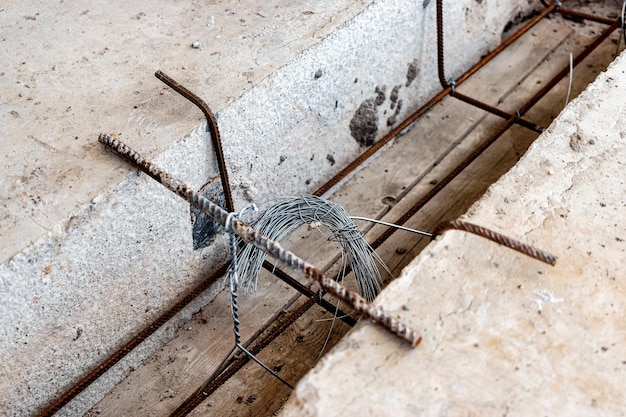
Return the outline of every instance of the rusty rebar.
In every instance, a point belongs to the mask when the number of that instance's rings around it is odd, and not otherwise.
[[[560,1],[556,1],[548,3],[544,0],[540,0],[540,1],[544,7],[556,6],[555,11],[565,16],[577,19],[594,21],[595,22],[609,25],[613,23],[615,19],[605,18],[595,15],[577,11],[571,9],[563,8],[562,3],[566,0]]]
[[[443,11],[443,0],[436,0],[436,21],[437,43],[437,60],[438,78],[442,88],[446,89],[447,87],[451,86],[451,82],[448,81],[445,76],[445,68],[444,57],[445,53],[444,40]]]
[[[588,20],[607,25],[611,25],[616,19],[606,18],[586,13],[579,12],[574,10],[564,8],[560,7],[557,12],[566,17],[570,17],[574,19]]]
[[[106,134],[100,134],[99,141],[121,157],[187,201],[191,205],[208,215],[223,226],[228,223],[227,227],[240,238],[260,249],[297,271],[303,272],[305,276],[317,282],[322,290],[331,294],[373,322],[378,324],[396,336],[411,343],[413,347],[417,346],[422,339],[419,335],[397,318],[388,315],[381,307],[373,306],[357,293],[349,290],[339,283],[323,274],[323,272],[284,248],[279,244],[263,235],[246,223],[234,216],[229,216],[228,212],[193,190],[185,184],[166,173],[145,159],[135,151],[116,139]]]
[[[229,182],[227,168],[223,152],[222,144],[217,122],[214,114],[208,105],[201,98],[179,83],[158,69],[155,73],[156,77],[175,91],[195,105],[202,111],[205,116],[207,123],[207,130],[210,134],[211,139],[215,155],[217,160],[219,173],[225,198],[226,210],[232,213],[235,209]]]
[[[266,260],[263,264],[264,268],[290,286],[301,294],[308,297],[314,297],[317,304],[328,312],[335,315],[348,326],[353,327],[357,321],[345,312],[325,299],[319,296],[318,292],[315,292],[292,277],[282,270],[273,265]]]
[[[533,258],[553,266],[556,265],[557,257],[534,247],[484,227],[471,223],[460,220],[455,220],[441,223],[436,227],[433,233],[433,239],[449,230],[458,230],[468,232],[482,237]]]

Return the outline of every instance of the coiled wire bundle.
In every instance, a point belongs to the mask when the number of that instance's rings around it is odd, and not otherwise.
[[[390,275],[391,273],[377,254],[364,239],[361,232],[350,216],[341,205],[323,199],[312,195],[302,195],[298,197],[283,198],[279,203],[269,208],[252,223],[253,227],[271,239],[278,242],[302,225],[307,225],[318,229],[328,240],[337,242],[342,253],[341,270],[345,273],[348,264],[354,272],[357,290],[367,301],[372,301],[380,291],[381,276],[377,264],[381,265]],[[256,290],[259,274],[267,254],[251,245],[245,245],[238,255],[241,280],[242,287],[247,294]],[[330,229],[331,235],[327,235],[318,227],[322,225]]]

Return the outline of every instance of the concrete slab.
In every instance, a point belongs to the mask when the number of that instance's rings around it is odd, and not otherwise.
[[[623,342],[626,289],[620,279],[626,272],[626,239],[623,162],[626,158],[626,107],[623,99],[626,82],[626,55],[622,56],[573,102],[569,104],[547,131],[537,140],[520,162],[488,190],[485,196],[469,210],[465,218],[556,254],[560,258],[554,268],[472,235],[451,231],[431,244],[376,301],[422,332],[424,342],[414,350],[370,323],[361,323],[298,384],[281,416],[416,415],[589,415],[620,416],[625,414],[626,352]]]
[[[204,250],[194,251],[189,207],[103,150],[95,141],[99,131],[112,132],[197,189],[218,174],[200,113],[151,76],[159,68],[201,95],[217,112],[237,206],[253,201],[263,203],[274,196],[311,191],[438,90],[435,67],[434,3],[382,0],[374,2],[327,2],[304,8],[279,1],[262,4],[226,4],[118,2],[81,9],[66,1],[51,7],[45,2],[11,3],[0,9],[3,89],[0,116],[3,178],[0,184],[0,364],[0,407],[10,415],[20,415],[42,407],[134,334],[228,257],[222,239]],[[515,15],[530,8],[528,1],[512,0],[492,5],[465,0],[450,8],[447,18],[449,77],[459,73],[500,42],[501,31]],[[214,290],[205,295],[95,387],[68,407],[67,414],[81,414],[138,362],[171,336],[171,330],[213,296]],[[402,107],[388,126],[389,111]]]
[[[5,174],[0,195],[3,202],[0,217],[0,260],[4,262],[48,232],[61,233],[69,218],[94,198],[127,175],[128,169],[111,170],[111,160],[102,157],[102,148],[94,141],[100,131],[117,133],[151,157],[159,154],[202,123],[202,114],[153,77],[154,70],[161,69],[206,99],[217,113],[237,98],[368,6],[372,1],[348,2],[323,2],[307,8],[276,1],[259,5],[254,2],[206,4],[184,2],[161,4],[145,1],[93,4],[81,8],[63,0],[52,9],[46,1],[7,4],[0,13],[2,32],[2,66],[0,73],[3,82],[1,124],[4,128],[0,164]],[[199,42],[200,48],[192,48],[192,42]]]

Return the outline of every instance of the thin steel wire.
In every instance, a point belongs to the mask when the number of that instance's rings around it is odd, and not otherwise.
[[[232,259],[228,275],[231,299],[231,310],[233,322],[234,346],[247,355],[251,359],[258,364],[269,373],[291,389],[294,387],[281,377],[274,371],[267,366],[241,344],[240,321],[239,317],[238,296],[238,287],[239,283],[238,276],[238,261],[237,246],[238,242],[237,237],[232,228],[235,213],[229,213],[224,227],[230,238]],[[222,364],[226,363],[231,354],[235,351],[233,347],[222,362]]]
[[[568,86],[567,93],[565,101],[565,107],[569,103],[572,89],[573,79],[574,66],[573,63],[573,55],[570,51],[569,56],[569,69]]]
[[[348,264],[352,267],[358,292],[368,301],[372,301],[380,291],[380,284],[382,280],[377,263],[388,271],[382,260],[363,238],[362,233],[342,206],[312,195],[302,195],[298,197],[280,199],[280,202],[269,208],[251,224],[258,231],[278,243],[302,225],[307,225],[320,231],[328,240],[335,241],[338,245],[344,258],[341,270]],[[244,290],[248,293],[256,290],[260,271],[267,254],[253,246],[247,245],[240,252],[242,284]],[[319,226],[327,227],[333,235],[326,235]]]

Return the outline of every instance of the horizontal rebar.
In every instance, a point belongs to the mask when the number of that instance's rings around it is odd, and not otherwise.
[[[471,223],[459,220],[440,223],[435,229],[433,233],[433,237],[443,234],[446,230],[458,230],[468,232],[490,240],[506,247],[517,251],[528,256],[553,266],[556,265],[557,257],[546,252],[535,248],[504,235],[484,227]]]
[[[508,113],[488,104],[474,98],[455,91],[456,92],[451,93],[451,96],[456,98],[473,106],[481,109],[502,118],[507,119],[515,117],[516,118],[515,123],[516,124],[538,133],[542,133],[545,129],[539,126],[516,115]]]
[[[264,260],[263,267],[268,271],[296,290],[301,294],[308,297],[314,297],[317,304],[331,314],[335,315],[346,324],[352,328],[356,324],[356,320],[346,313],[339,309],[328,301],[292,277],[282,270],[276,267],[267,261]]]
[[[234,216],[229,217],[229,213],[220,207],[193,190],[185,184],[166,173],[145,159],[135,151],[116,139],[106,134],[100,134],[99,141],[121,157],[129,162],[176,194],[185,199],[188,203],[211,217],[223,226],[229,223],[228,228],[245,242],[251,244],[296,270],[304,273],[307,277],[316,281],[322,290],[331,294],[373,322],[378,324],[396,336],[411,343],[414,348],[420,343],[421,337],[414,331],[397,318],[388,315],[381,307],[371,305],[364,298],[325,275],[322,271],[300,258],[292,252],[285,249],[279,244],[263,235],[249,225]]]

